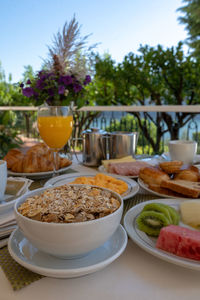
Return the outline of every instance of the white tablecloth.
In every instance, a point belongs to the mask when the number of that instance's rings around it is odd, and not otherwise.
[[[179,299],[184,300],[195,300],[200,299],[200,272],[195,271],[171,264],[149,254],[129,240],[127,247],[122,255],[111,264],[102,270],[92,274],[77,278],[71,279],[65,279],[43,278],[18,291],[13,291],[10,284],[1,268],[0,269],[0,300],[38,300],[42,299],[53,300],[67,299],[74,300],[101,300],[105,299],[114,300],[124,300],[128,299],[143,300],[149,299],[158,300],[175,300]],[[77,168],[80,171],[91,171],[83,166]]]
[[[175,300],[179,299],[184,300],[196,300],[200,298],[200,274],[199,272],[183,268],[163,261],[147,253],[129,240],[127,247],[123,254],[114,262],[100,271],[86,276],[72,279],[65,279],[43,278],[18,291],[13,291],[9,282],[0,268],[0,300],[33,300],[37,299],[58,300],[63,300],[67,299],[74,300],[98,300],[107,299],[112,300],[131,299],[144,300],[148,299],[159,300]]]

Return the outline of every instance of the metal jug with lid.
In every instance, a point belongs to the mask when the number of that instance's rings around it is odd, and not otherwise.
[[[82,132],[83,154],[82,161],[83,159],[83,164],[89,166],[98,166],[101,164],[101,160],[106,159],[106,140],[107,139],[101,138],[106,136],[107,132],[103,130],[96,128],[92,128],[86,130]]]
[[[115,159],[120,158],[131,155],[132,156],[134,157],[138,140],[139,133],[137,132],[116,131],[115,131],[108,134],[108,146],[109,158]]]

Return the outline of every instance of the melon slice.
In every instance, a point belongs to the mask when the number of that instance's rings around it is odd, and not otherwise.
[[[170,226],[163,227],[161,230],[156,243],[156,248],[158,248],[176,255],[179,256],[196,260],[200,260],[200,232],[198,231],[179,226],[173,225],[168,225]]]

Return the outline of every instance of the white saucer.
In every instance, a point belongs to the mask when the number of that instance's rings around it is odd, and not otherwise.
[[[127,244],[127,235],[125,229],[120,225],[116,231],[110,239],[103,245],[95,250],[94,250],[87,255],[80,258],[74,259],[60,259],[40,251],[36,248],[26,239],[18,228],[12,233],[9,239],[8,245],[8,249],[13,259],[26,268],[34,272],[45,276],[59,278],[70,278],[77,277],[92,273],[97,271],[103,268],[112,262],[120,256],[125,249]]]

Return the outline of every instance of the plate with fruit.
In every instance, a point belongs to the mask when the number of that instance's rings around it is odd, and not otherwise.
[[[200,231],[198,230],[200,223],[200,200],[193,200],[181,201],[178,199],[158,199],[140,203],[130,209],[126,214],[124,218],[124,226],[129,236],[135,243],[146,251],[155,256],[168,262],[184,267],[195,270],[200,271]]]

